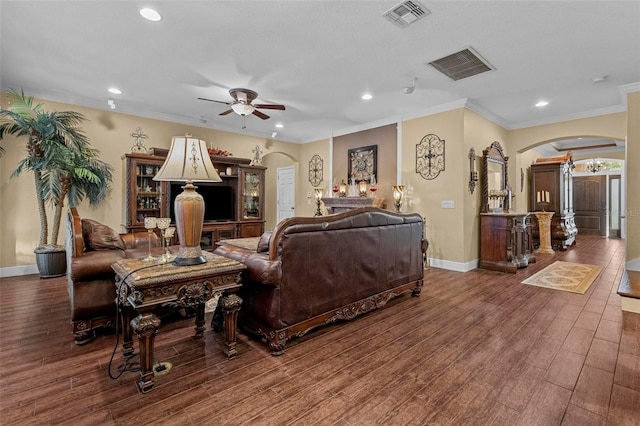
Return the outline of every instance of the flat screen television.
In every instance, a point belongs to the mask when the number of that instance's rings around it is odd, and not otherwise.
[[[205,205],[204,222],[219,221],[231,221],[235,220],[234,209],[234,204],[233,187],[207,184],[201,182],[193,184],[197,187],[196,191],[204,198]],[[171,182],[170,187],[170,195],[169,204],[170,216],[175,223],[174,201],[177,195],[181,193],[184,183],[176,182]]]

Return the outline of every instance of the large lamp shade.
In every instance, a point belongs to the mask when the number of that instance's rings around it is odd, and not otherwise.
[[[173,137],[167,158],[157,174],[153,179],[157,181],[171,181],[184,182],[183,191],[175,198],[174,207],[176,226],[180,245],[178,254],[172,263],[182,266],[200,264],[206,262],[201,250],[200,243],[204,217],[205,204],[202,196],[196,192],[193,182],[221,182],[222,180],[212,163],[207,150],[206,142],[187,135],[183,137]]]

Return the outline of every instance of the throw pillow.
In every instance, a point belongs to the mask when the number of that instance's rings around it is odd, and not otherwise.
[[[265,231],[260,238],[257,247],[257,252],[260,253],[268,252],[269,248],[269,243],[272,233],[272,231]]]
[[[85,251],[100,250],[109,250],[116,249],[125,250],[125,245],[119,233],[109,227],[91,219],[82,219],[82,230],[85,247]]]

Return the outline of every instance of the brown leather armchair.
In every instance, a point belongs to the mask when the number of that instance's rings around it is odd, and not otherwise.
[[[94,340],[96,327],[114,327],[116,314],[114,273],[110,265],[121,259],[133,257],[143,257],[148,254],[149,236],[147,232],[120,234],[108,227],[90,219],[81,219],[76,208],[72,207],[68,213],[66,242],[68,291],[70,299],[72,330],[76,344],[81,345]],[[151,247],[162,246],[159,238],[155,233],[151,235]]]

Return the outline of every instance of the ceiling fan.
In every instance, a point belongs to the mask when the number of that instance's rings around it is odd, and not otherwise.
[[[254,104],[252,103],[258,96],[257,92],[249,89],[239,88],[233,88],[228,91],[234,101],[230,102],[219,101],[205,98],[197,98],[200,100],[225,104],[231,106],[231,109],[224,111],[218,115],[226,115],[233,112],[244,117],[245,116],[252,114],[264,120],[269,118],[269,116],[257,110],[260,109],[264,109],[285,110],[285,106],[277,104]]]

